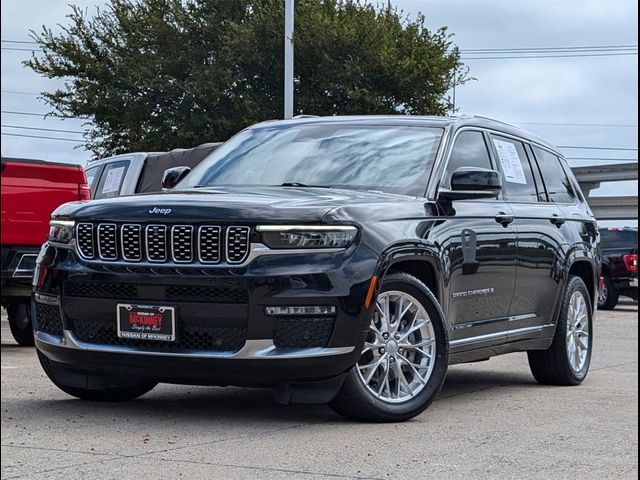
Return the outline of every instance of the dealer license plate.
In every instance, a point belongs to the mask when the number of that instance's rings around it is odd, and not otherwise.
[[[117,304],[117,329],[118,337],[132,339],[154,340],[161,341],[175,341],[175,308],[166,306],[133,305],[129,304]]]

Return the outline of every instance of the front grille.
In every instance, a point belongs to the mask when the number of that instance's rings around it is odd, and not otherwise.
[[[166,299],[170,300],[217,303],[248,303],[248,293],[246,289],[230,287],[198,286],[170,286],[166,287]]]
[[[218,263],[220,260],[220,252],[221,248],[220,239],[220,234],[221,228],[217,226],[201,226],[198,231],[199,260],[203,263]]]
[[[170,285],[168,286],[152,286],[156,288],[164,288],[163,298],[168,301],[189,302],[224,303],[240,304],[249,302],[247,289],[228,286],[203,286],[181,285]],[[144,288],[149,286],[143,285],[120,283],[109,283],[87,282],[69,281],[64,284],[64,295],[72,297],[118,299],[134,299],[147,300],[139,295],[138,287]]]
[[[104,260],[116,260],[118,255],[117,242],[117,228],[115,224],[99,224],[97,229],[98,243],[98,252],[100,257]]]
[[[127,339],[118,337],[115,322],[98,322],[91,320],[80,320],[73,320],[75,336],[81,341],[86,343],[104,345],[128,346],[168,352],[193,351],[238,351],[244,346],[246,339],[246,328],[214,328],[179,325],[175,342],[167,342],[148,340]]]
[[[60,313],[59,307],[57,306],[35,303],[35,313],[36,321],[35,330],[54,335],[63,335],[63,330],[62,319]]]
[[[121,227],[122,256],[126,261],[138,261],[142,260],[142,241],[141,226],[134,224],[126,224]]]
[[[227,228],[227,259],[229,263],[242,263],[248,254],[249,246],[249,237],[250,229],[247,227],[241,227],[236,226]]]
[[[133,299],[137,298],[138,294],[137,286],[132,284],[106,283],[66,282],[64,285],[64,292],[65,296],[92,298],[125,299]]]
[[[78,249],[82,257],[91,259],[95,257],[94,228],[93,224],[87,223],[82,223],[77,225],[77,243]]]
[[[181,226],[173,226],[171,230],[171,246],[173,254],[173,260],[178,263],[189,263],[193,261],[193,227],[191,226],[179,225]]]
[[[333,317],[303,317],[299,318],[276,318],[274,328],[274,345],[279,348],[297,348],[326,347],[333,331],[335,320]]]
[[[154,263],[166,263],[191,264],[195,263],[206,264],[215,264],[225,261],[230,264],[241,264],[249,257],[251,230],[249,226],[235,226],[223,227],[215,225],[173,225],[155,224],[145,225],[128,223],[124,224],[109,223],[95,224],[83,222],[76,228],[78,254],[83,258],[89,260],[99,257],[103,261],[123,261],[129,263],[139,262],[143,260]]]
[[[164,225],[150,225],[146,227],[146,237],[147,259],[152,262],[163,262],[167,260],[167,227]]]

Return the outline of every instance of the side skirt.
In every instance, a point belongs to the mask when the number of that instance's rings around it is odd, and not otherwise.
[[[546,338],[542,338],[511,342],[498,345],[455,353],[450,354],[449,365],[471,362],[488,359],[490,357],[510,353],[531,350],[547,350],[553,341],[553,336]]]

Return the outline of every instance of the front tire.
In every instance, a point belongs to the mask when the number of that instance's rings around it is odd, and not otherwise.
[[[42,353],[37,351],[39,361],[48,378],[61,390],[71,396],[84,400],[100,402],[120,402],[132,400],[145,394],[152,390],[158,383],[143,381],[135,379],[129,379],[125,377],[117,377],[84,370],[71,368],[51,360]]]
[[[35,342],[31,317],[30,303],[12,303],[7,306],[7,315],[10,328],[13,337],[20,346],[34,346]]]
[[[598,297],[598,308],[604,310],[611,310],[615,308],[619,300],[619,292],[615,288],[612,283],[611,279],[608,275],[604,277],[604,287],[600,291]]]
[[[570,386],[580,384],[586,377],[589,369],[592,349],[593,313],[588,290],[583,280],[576,276],[570,276],[563,296],[560,314],[557,323],[553,342],[548,350],[540,351],[528,351],[528,358],[531,371],[536,380],[541,384]]]
[[[419,414],[429,406],[442,387],[448,367],[448,340],[443,313],[433,293],[417,278],[402,272],[387,274],[378,294],[370,327],[360,360],[348,373],[342,388],[330,405],[337,413],[353,420],[375,422],[396,422],[408,420]]]

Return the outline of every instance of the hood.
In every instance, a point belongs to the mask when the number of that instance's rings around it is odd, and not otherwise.
[[[274,221],[320,222],[327,213],[337,207],[371,204],[384,204],[407,200],[412,197],[376,192],[326,188],[274,187],[218,187],[184,190],[175,190],[157,194],[145,194],[84,202],[73,202],[65,204],[56,209],[52,216],[56,218],[67,218],[76,220],[109,221],[133,221],[144,222],[155,221],[168,223],[179,222],[198,222],[217,221],[228,222],[241,221],[247,223]]]

